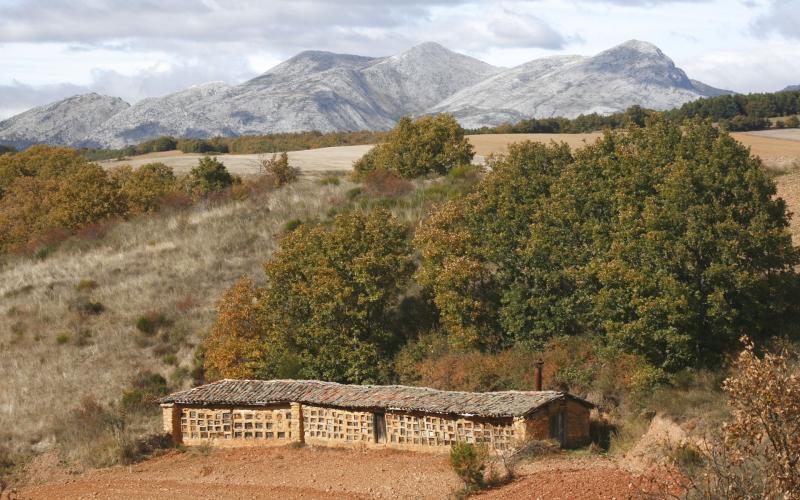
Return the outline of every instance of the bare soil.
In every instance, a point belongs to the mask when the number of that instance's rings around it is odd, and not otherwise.
[[[18,498],[55,499],[96,498],[137,498],[156,499],[203,498],[449,498],[460,488],[460,482],[448,466],[446,455],[380,450],[361,451],[323,448],[241,448],[212,451],[205,455],[195,450],[184,452],[174,451],[131,467],[114,467],[71,476],[56,473],[51,481],[22,488],[17,492]],[[610,499],[636,498],[636,477],[612,460],[594,455],[577,455],[565,453],[536,460],[520,466],[517,478],[508,485],[482,493],[487,498]],[[40,466],[36,478],[30,477],[27,482],[41,483],[42,471]]]

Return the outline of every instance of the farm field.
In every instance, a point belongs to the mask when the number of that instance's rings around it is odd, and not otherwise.
[[[762,158],[769,167],[785,170],[791,168],[795,162],[800,162],[800,129],[734,133],[731,135],[750,148],[752,152]],[[341,172],[350,170],[353,162],[371,149],[372,145],[359,145],[312,149],[288,153],[290,162],[306,174],[317,175],[327,172]],[[601,136],[600,132],[580,134],[488,134],[467,136],[475,148],[476,156],[476,164],[482,162],[489,154],[506,152],[509,144],[529,140],[548,143],[552,141],[563,141],[575,148],[591,143]],[[139,156],[121,161],[111,160],[100,163],[109,168],[117,165],[128,164],[135,167],[155,161],[162,162],[173,168],[177,172],[186,172],[195,166],[201,154],[185,154],[179,151],[168,151]],[[217,155],[231,172],[240,175],[258,174],[258,159],[267,155],[250,154],[240,155]]]
[[[42,482],[19,491],[20,498],[56,499],[89,498],[216,498],[222,496],[233,498],[447,498],[459,489],[460,482],[449,466],[447,455],[380,450],[365,451],[317,448],[238,448],[212,451],[208,454],[172,452],[131,467],[116,467],[92,471],[79,476],[63,475],[48,476],[49,467],[33,463],[31,481],[35,483],[37,474]],[[598,456],[578,456],[562,454],[522,464],[514,481],[502,487],[482,493],[481,498],[525,498],[535,491],[541,498],[564,499],[628,498],[632,493],[631,484],[636,477],[614,460]]]
[[[307,174],[317,174],[333,171],[350,171],[353,162],[372,148],[372,145],[356,145],[314,149],[289,152],[288,156],[291,164]],[[198,159],[206,155],[193,153],[187,154],[177,151],[167,151],[139,156],[121,161],[113,160],[101,162],[103,166],[110,168],[114,166],[127,164],[135,167],[154,162],[162,162],[171,167],[177,173],[186,173],[197,164]],[[239,175],[257,174],[259,170],[258,160],[263,157],[270,158],[270,154],[261,155],[257,154],[223,154],[218,156],[232,173]]]

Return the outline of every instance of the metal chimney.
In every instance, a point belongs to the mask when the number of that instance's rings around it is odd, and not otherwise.
[[[542,391],[542,368],[544,363],[542,359],[536,361],[535,365],[534,374],[534,379],[535,391]]]

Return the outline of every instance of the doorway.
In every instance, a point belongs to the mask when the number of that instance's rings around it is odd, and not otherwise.
[[[565,438],[565,416],[562,410],[557,413],[549,416],[549,437],[559,442],[560,446],[564,446]]]
[[[386,435],[387,433],[386,428],[385,413],[374,413],[373,416],[374,433],[375,443],[386,443]]]

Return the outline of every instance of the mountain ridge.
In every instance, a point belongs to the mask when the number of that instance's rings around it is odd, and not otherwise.
[[[162,135],[196,138],[317,130],[321,132],[390,129],[401,116],[450,112],[466,127],[475,128],[526,119],[559,116],[570,118],[594,112],[607,115],[637,104],[654,109],[668,109],[701,97],[729,93],[691,79],[655,45],[637,40],[630,40],[593,56],[559,55],[536,59],[511,68],[501,68],[456,52],[434,42],[421,43],[398,54],[380,58],[315,50],[303,51],[238,86],[217,82],[195,85],[169,95],[145,99],[131,106],[118,98],[106,97],[102,101],[88,93],[35,108],[0,122],[0,142],[22,145],[43,142],[76,146],[121,147]]]

